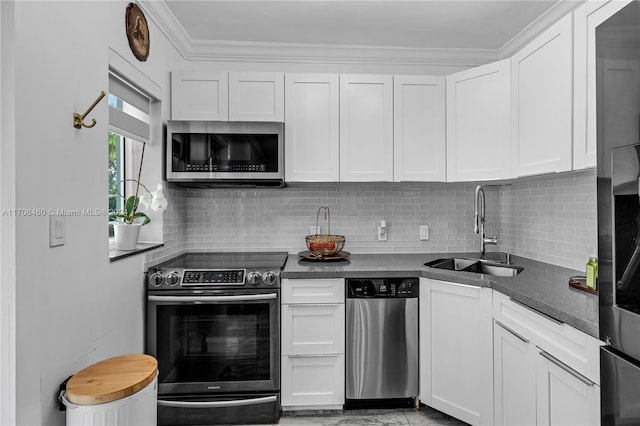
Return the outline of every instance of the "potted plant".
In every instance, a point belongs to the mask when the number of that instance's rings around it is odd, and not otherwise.
[[[124,206],[123,210],[112,214],[111,217],[116,221],[113,225],[114,229],[115,246],[116,250],[130,251],[136,248],[141,227],[151,222],[151,220],[147,214],[139,210],[140,204],[146,208],[155,211],[162,211],[167,208],[168,202],[162,191],[162,185],[158,184],[155,191],[151,191],[140,181],[146,144],[143,143],[138,174],[137,179],[124,179],[119,182],[135,182],[135,193],[124,200]],[[141,188],[146,192],[140,194]]]

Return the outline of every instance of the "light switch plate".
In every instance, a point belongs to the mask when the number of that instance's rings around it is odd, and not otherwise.
[[[52,247],[64,245],[65,241],[65,216],[59,216],[49,215],[49,239],[50,247]]]

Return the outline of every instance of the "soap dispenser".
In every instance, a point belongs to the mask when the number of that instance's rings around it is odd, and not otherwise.
[[[594,253],[589,259],[586,265],[586,287],[592,290],[596,290],[598,274],[598,262],[597,258]]]

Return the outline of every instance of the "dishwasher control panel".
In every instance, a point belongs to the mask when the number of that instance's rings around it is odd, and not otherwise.
[[[418,297],[419,289],[419,278],[388,278],[368,279],[346,279],[347,295],[348,298],[413,298]]]

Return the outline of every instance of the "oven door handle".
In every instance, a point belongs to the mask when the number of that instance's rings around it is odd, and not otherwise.
[[[247,301],[266,300],[277,299],[277,293],[268,293],[264,294],[239,295],[211,296],[163,296],[149,295],[147,300],[157,302],[171,302],[186,303],[193,302],[197,303],[216,302]]]
[[[206,401],[200,402],[178,401],[172,401],[157,399],[157,405],[160,406],[182,408],[207,408],[226,407],[245,406],[266,403],[277,402],[277,396],[273,395],[274,396],[225,401]]]

